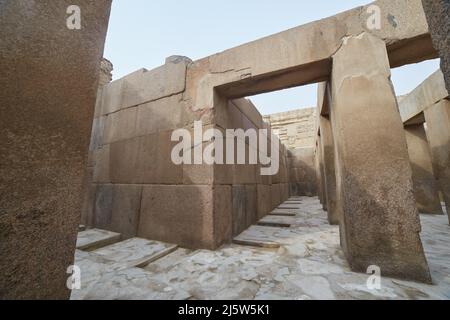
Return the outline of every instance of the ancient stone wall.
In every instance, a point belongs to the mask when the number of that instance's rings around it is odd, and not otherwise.
[[[190,248],[215,248],[243,231],[288,198],[287,152],[284,147],[280,147],[280,169],[275,176],[260,176],[260,165],[236,165],[195,163],[178,165],[173,163],[171,157],[172,150],[179,143],[170,140],[174,130],[184,128],[194,133],[194,121],[202,121],[202,130],[215,129],[223,132],[227,129],[269,129],[251,101],[244,99],[230,100],[212,113],[192,110],[185,95],[185,81],[191,61],[182,57],[170,57],[165,65],[150,71],[142,69],[104,86],[98,97],[90,149],[89,170],[93,178],[88,184],[84,216],[84,223],[89,226],[120,232],[125,237],[136,236],[178,244]],[[211,143],[200,139],[200,143],[191,140],[192,158],[201,147],[204,151]],[[247,153],[250,146],[247,140],[246,145]]]

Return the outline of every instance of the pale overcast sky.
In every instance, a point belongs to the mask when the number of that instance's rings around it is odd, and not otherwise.
[[[192,0],[188,1],[172,0],[114,0],[105,50],[105,57],[111,60],[114,65],[113,77],[117,79],[142,67],[149,69],[162,65],[167,57],[173,55],[183,55],[195,60],[256,39],[341,12],[371,2],[370,0],[349,0],[343,1],[321,0],[219,0]],[[251,98],[262,114],[267,114],[316,105],[316,84],[257,96]],[[392,77],[397,95],[402,95],[411,91],[427,77],[440,67],[437,59],[392,70]]]

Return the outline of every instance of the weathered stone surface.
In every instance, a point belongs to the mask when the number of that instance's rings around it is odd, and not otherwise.
[[[356,271],[365,272],[370,265],[378,265],[384,275],[426,282],[431,282],[430,274],[420,238],[420,223],[413,193],[410,167],[403,128],[390,78],[390,67],[384,43],[372,35],[364,33],[358,36],[347,38],[343,45],[333,58],[332,89],[333,103],[331,111],[331,118],[337,153],[337,178],[341,200],[337,204],[342,206],[343,218],[340,223],[344,250],[352,269]]]
[[[424,124],[405,126],[405,131],[408,148],[408,152],[411,165],[415,199],[420,213],[443,214],[441,203],[439,196],[439,187],[433,172],[433,168],[430,150],[424,126]]]
[[[0,257],[0,299],[67,299],[70,291],[66,287],[67,267],[73,264],[77,228],[80,222],[81,196],[101,60],[108,22],[111,0],[94,1],[81,0],[76,3],[81,8],[83,21],[81,30],[70,30],[66,25],[67,9],[74,1],[0,1],[0,27],[3,36],[0,43],[1,61],[0,125],[3,133],[0,139]]]
[[[443,100],[426,109],[424,113],[427,125],[427,134],[431,150],[433,165],[445,202],[450,221],[450,100]]]
[[[450,24],[449,20],[450,12],[450,4],[448,0],[422,0],[423,7],[428,21],[428,23],[434,46],[439,52],[441,60],[441,68],[445,75],[445,79],[447,90],[450,91]]]

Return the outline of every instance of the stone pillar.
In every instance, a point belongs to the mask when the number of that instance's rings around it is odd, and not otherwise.
[[[422,0],[423,7],[426,15],[434,48],[439,51],[439,53],[441,60],[441,70],[443,71],[447,89],[450,93],[450,19],[450,0]]]
[[[321,138],[319,135],[318,140],[316,155],[316,163],[317,173],[319,197],[320,203],[321,203],[324,210],[327,210],[326,203],[327,205],[326,193],[325,184],[324,171],[323,160],[322,147]]]
[[[390,67],[385,45],[383,41],[367,33],[345,38],[341,47],[333,57],[331,119],[333,127],[339,176],[339,204],[342,208],[341,230],[344,250],[353,271],[365,273],[370,265],[380,266],[382,275],[431,283],[431,278],[420,237],[421,226],[415,202],[406,142],[403,127],[390,77]]]
[[[336,205],[336,180],[334,164],[334,145],[332,133],[331,123],[328,117],[320,116],[321,143],[322,149],[324,168],[324,177],[326,197],[328,216],[329,223],[332,225],[339,225],[339,219],[337,210]]]
[[[450,222],[450,101],[445,99],[426,109],[424,113],[427,126],[427,133],[431,150],[433,164],[440,188],[444,196],[444,200],[446,204],[447,212]]]
[[[0,299],[69,299],[70,292],[66,286],[68,267],[73,264],[78,225],[80,221],[82,187],[85,170],[101,61],[111,5],[111,0],[58,0],[31,1],[27,0],[0,1],[0,27],[2,31],[0,69],[0,125],[3,133],[0,140]],[[78,16],[81,20],[79,30],[77,24]]]
[[[322,183],[320,167],[320,146],[319,142],[317,142],[316,146],[315,157],[314,161],[315,161],[316,178],[317,182],[317,191],[319,200],[322,205],[324,203],[323,198],[322,187]],[[318,138],[318,141],[320,140],[320,135]]]
[[[433,168],[430,151],[423,123],[404,127],[405,131],[408,149],[408,152],[413,174],[413,182],[415,198],[419,211],[423,213],[436,214],[443,214],[443,212],[439,196],[439,188],[433,172]]]

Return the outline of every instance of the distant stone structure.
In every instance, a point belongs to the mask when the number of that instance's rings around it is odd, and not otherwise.
[[[316,131],[316,108],[304,108],[301,109],[264,116],[264,121],[269,123],[275,135],[277,135],[288,150],[288,162],[289,174],[290,194],[294,196],[312,196],[317,195],[317,191],[316,174],[314,162],[314,154]]]
[[[272,129],[277,136],[279,136],[281,142],[289,149],[309,147],[313,147],[315,142],[315,134],[316,108],[306,108],[264,116],[264,121],[270,124]]]

